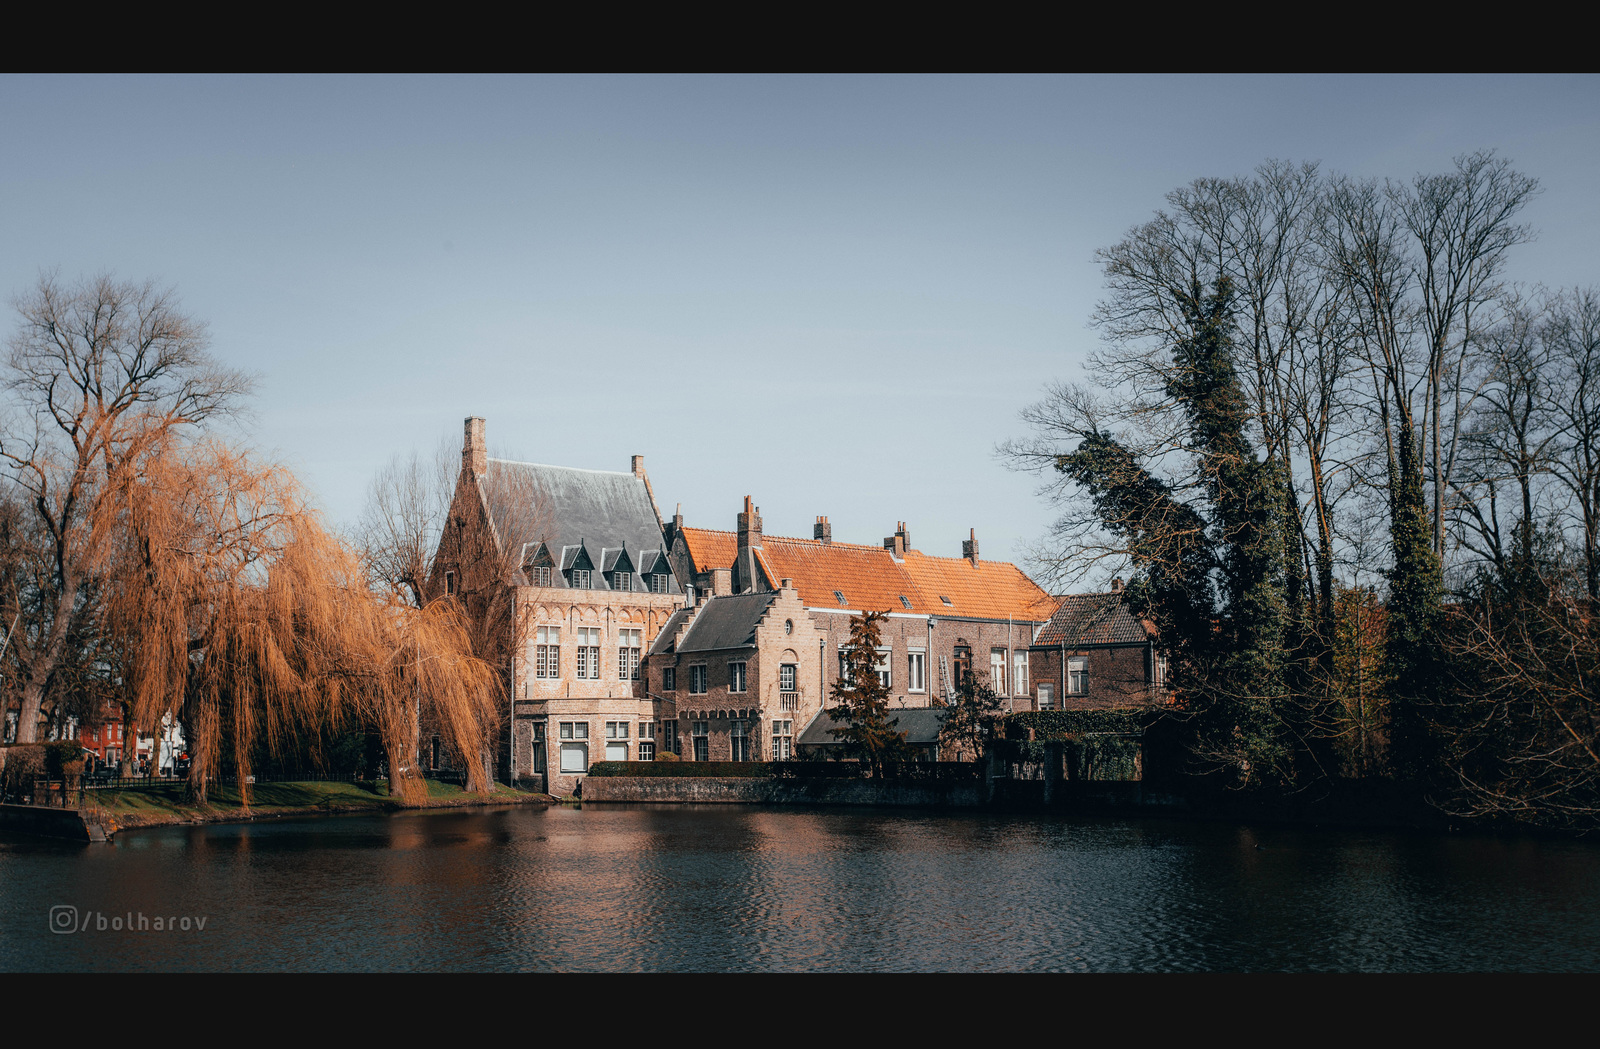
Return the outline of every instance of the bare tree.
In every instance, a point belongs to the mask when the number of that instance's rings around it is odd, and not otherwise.
[[[395,455],[372,481],[357,535],[372,586],[376,589],[401,594],[419,609],[427,604],[427,588],[459,472],[458,459],[445,439],[430,457],[414,451],[408,456]]]
[[[18,741],[35,740],[42,703],[55,687],[74,630],[94,611],[86,599],[106,563],[105,533],[92,525],[105,515],[105,495],[115,478],[173,433],[234,412],[252,387],[249,377],[221,366],[207,351],[205,326],[180,311],[173,292],[101,276],[68,287],[45,275],[34,290],[16,302],[20,319],[1,372],[10,400],[0,431],[0,458],[24,508],[31,541],[24,547],[31,586],[20,588],[14,575],[0,597],[0,618],[22,620],[9,648],[22,685]]]
[[[1560,451],[1548,459],[1551,473],[1569,494],[1578,530],[1584,568],[1585,589],[1591,601],[1600,601],[1600,296],[1593,288],[1563,292],[1553,299],[1541,336],[1549,366],[1549,410],[1560,433]]]

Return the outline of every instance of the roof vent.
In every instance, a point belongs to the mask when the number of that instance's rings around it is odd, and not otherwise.
[[[846,597],[841,590],[834,590],[833,593],[840,605],[844,607],[847,603]]]
[[[947,606],[953,607],[953,603],[949,597],[940,594],[940,599],[943,604]]]
[[[909,610],[912,608],[912,604],[905,595],[900,595],[899,599],[905,609]]]

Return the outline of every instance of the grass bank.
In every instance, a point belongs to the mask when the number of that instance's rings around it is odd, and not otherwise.
[[[427,800],[412,806],[388,795],[384,781],[348,782],[289,782],[256,784],[251,788],[249,806],[243,805],[237,787],[212,786],[207,804],[199,805],[187,799],[185,783],[158,784],[127,789],[107,788],[86,792],[84,808],[102,814],[116,830],[186,823],[225,822],[335,813],[389,812],[409,809],[511,804],[549,801],[549,796],[496,783],[491,795],[469,793],[457,786],[429,780]]]

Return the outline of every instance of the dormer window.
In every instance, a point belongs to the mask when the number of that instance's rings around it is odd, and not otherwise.
[[[591,570],[585,569],[573,569],[571,572],[571,585],[573,588],[586,590],[591,589]]]
[[[665,574],[658,573],[647,576],[650,592],[655,593],[667,593],[669,576]]]
[[[842,591],[834,590],[833,593],[840,606],[844,606],[848,604],[845,596]]]
[[[946,606],[953,607],[953,603],[949,597],[940,594],[940,599],[942,603]]]
[[[530,579],[531,585],[538,587],[548,587],[552,585],[552,568],[546,564],[536,566],[529,566],[526,571]]]
[[[899,599],[903,607],[908,610],[912,609],[912,604],[905,595],[900,595]]]
[[[620,591],[631,591],[631,573],[625,572],[613,572],[612,589]]]

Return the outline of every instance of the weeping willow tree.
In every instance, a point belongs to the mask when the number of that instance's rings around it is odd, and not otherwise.
[[[495,721],[495,673],[473,650],[468,621],[450,601],[417,608],[369,590],[362,561],[306,505],[294,479],[280,467],[260,464],[218,442],[168,440],[125,462],[106,479],[110,492],[95,528],[104,531],[108,551],[105,622],[118,650],[131,730],[150,732],[170,712],[181,721],[191,753],[190,790],[201,801],[228,762],[236,772],[245,801],[253,755],[262,744],[276,759],[326,730],[375,726],[388,757],[390,793],[414,802],[424,790],[416,765],[419,720],[425,707],[460,753],[479,754]],[[486,793],[492,786],[472,762],[467,789]]]

